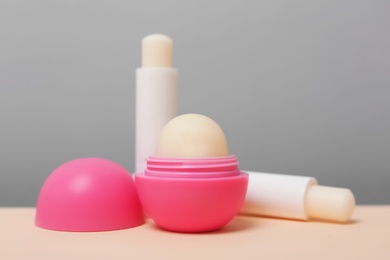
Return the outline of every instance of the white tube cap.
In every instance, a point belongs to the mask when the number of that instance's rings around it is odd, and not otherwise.
[[[253,215],[257,215],[292,219],[307,220],[308,218],[305,202],[306,191],[309,186],[316,185],[317,183],[315,179],[311,177],[277,174],[269,173],[249,172],[249,181],[246,199],[240,213]]]

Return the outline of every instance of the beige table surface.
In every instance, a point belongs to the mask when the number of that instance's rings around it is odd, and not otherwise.
[[[359,206],[354,213],[352,222],[345,224],[341,224],[314,222],[309,222],[242,216],[238,216],[224,228],[216,232],[197,234],[183,234],[164,231],[156,227],[154,223],[150,220],[144,225],[135,228],[117,231],[84,233],[60,232],[46,230],[34,227],[35,208],[0,208],[0,259],[150,259],[333,259],[385,259],[390,260],[390,206]]]

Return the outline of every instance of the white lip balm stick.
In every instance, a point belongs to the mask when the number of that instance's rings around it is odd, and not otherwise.
[[[311,177],[298,176],[255,172],[249,172],[249,181],[246,199],[240,213],[255,215],[304,220],[316,219],[321,220],[339,222],[346,222],[350,219],[355,207],[355,197],[349,189],[321,186],[317,185],[316,179]]]
[[[142,172],[146,167],[146,159],[155,152],[160,132],[164,125],[176,116],[177,112],[177,80],[178,74],[177,69],[172,67],[172,51],[173,41],[169,37],[159,34],[153,34],[146,37],[142,40],[142,67],[136,70],[136,146],[136,160],[136,172]]]

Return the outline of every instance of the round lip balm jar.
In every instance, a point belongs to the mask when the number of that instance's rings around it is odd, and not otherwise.
[[[136,185],[140,199],[145,211],[155,222],[159,226],[164,229],[177,232],[205,232],[219,229],[231,221],[243,205],[246,194],[248,182],[248,174],[239,170],[237,158],[233,155],[228,156],[201,158],[176,158],[152,156],[147,159],[147,169],[143,172],[135,175]]]

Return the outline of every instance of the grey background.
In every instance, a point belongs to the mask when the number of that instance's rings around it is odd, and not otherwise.
[[[242,169],[315,176],[321,184],[351,188],[360,204],[390,204],[390,89],[390,1],[215,1],[23,1],[0,1],[0,205],[1,206],[34,206],[39,190],[45,179],[59,164],[80,157],[103,157],[116,161],[132,171],[134,167],[134,73],[140,62],[140,40],[146,35],[157,32],[166,34],[174,38],[174,63],[180,72],[180,113],[196,112],[210,116],[221,125],[227,136],[231,152],[239,157]]]

